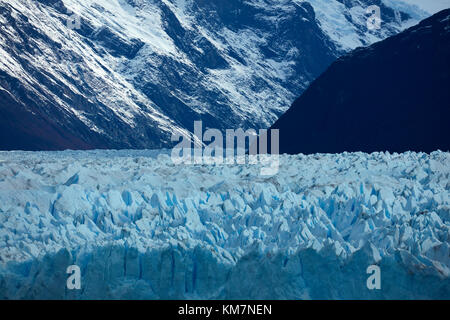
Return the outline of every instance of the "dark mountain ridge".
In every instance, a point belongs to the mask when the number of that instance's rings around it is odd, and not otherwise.
[[[399,34],[365,48],[359,48],[340,58],[312,83],[308,89],[294,102],[290,109],[277,120],[272,127],[280,130],[280,153],[295,154],[355,152],[360,151],[366,152],[385,151],[395,152],[416,151],[430,152],[439,149],[445,151],[450,150],[450,127],[449,123],[450,107],[450,9],[442,11]]]

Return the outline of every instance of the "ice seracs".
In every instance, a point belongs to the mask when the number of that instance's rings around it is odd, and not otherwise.
[[[322,298],[389,298],[400,299],[423,298],[449,298],[450,154],[445,152],[392,154],[386,153],[357,153],[280,156],[279,173],[271,177],[260,176],[259,165],[174,165],[167,151],[107,151],[69,152],[53,153],[0,153],[0,298],[243,298],[277,299]],[[80,266],[84,285],[82,291],[68,291],[64,289],[66,267],[74,264]],[[381,269],[382,285],[381,290],[367,290],[367,267],[377,265]]]

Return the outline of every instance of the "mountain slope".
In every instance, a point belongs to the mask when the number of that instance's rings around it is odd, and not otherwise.
[[[402,152],[407,150],[428,152],[439,149],[450,150],[449,102],[450,98],[450,81],[449,77],[450,63],[450,10],[444,10],[413,27],[397,35],[366,48],[360,48],[337,60],[325,73],[320,76],[272,127],[280,129],[280,152],[285,153],[332,153],[348,151],[362,151],[366,152],[381,151]]]
[[[380,0],[327,1],[321,0],[302,1],[298,0],[238,0],[214,2],[202,0],[37,0],[0,0],[0,110],[1,116],[0,149],[129,148],[156,148],[168,146],[173,130],[186,134],[192,129],[194,120],[203,120],[206,126],[220,128],[255,128],[268,127],[304,89],[339,56],[354,47],[368,44],[394,34],[424,14],[409,6],[401,11],[387,6]],[[374,3],[381,7],[384,21],[381,30],[367,31],[365,8]]]

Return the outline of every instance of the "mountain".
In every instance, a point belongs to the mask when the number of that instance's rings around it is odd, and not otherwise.
[[[262,128],[271,125],[307,87],[319,75],[339,56],[358,46],[364,46],[397,33],[427,15],[414,7],[381,0],[245,0],[213,1],[195,0],[0,0],[0,149],[51,150],[55,149],[128,148],[159,148],[169,146],[172,133],[188,134],[192,129],[194,120],[203,120],[205,126],[217,128]],[[368,31],[366,8],[373,4],[380,5],[383,22],[380,30]]]
[[[436,150],[450,150],[450,112],[449,108],[450,96],[450,10],[444,10],[397,35],[365,48],[359,48],[337,60],[295,101],[291,107],[272,127],[280,130],[280,152],[293,154],[300,153],[330,153],[362,151],[367,152],[381,151],[402,152],[407,150],[429,152]]]

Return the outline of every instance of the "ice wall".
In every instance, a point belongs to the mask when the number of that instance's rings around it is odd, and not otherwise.
[[[260,165],[188,166],[174,165],[168,155],[147,151],[93,151],[87,152],[31,153],[0,153],[0,299],[11,299],[303,299],[450,299],[449,219],[450,153],[437,152],[430,154],[346,153],[338,155],[281,156],[279,173],[271,177],[260,176]],[[66,268],[74,263],[81,268],[81,290],[68,290]],[[377,264],[381,271],[381,290],[368,290],[366,267]]]

